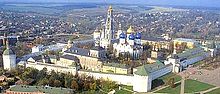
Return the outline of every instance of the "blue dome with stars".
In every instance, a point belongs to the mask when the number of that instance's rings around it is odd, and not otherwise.
[[[120,38],[125,39],[126,37],[126,35],[123,31],[119,36]]]
[[[138,32],[135,37],[137,38],[135,39],[141,39],[141,34],[142,33]]]
[[[133,33],[129,35],[129,39],[132,40],[136,39],[135,38],[135,35]]]

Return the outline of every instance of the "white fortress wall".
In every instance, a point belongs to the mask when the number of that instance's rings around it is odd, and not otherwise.
[[[35,68],[39,70],[42,70],[43,68],[47,68],[47,71],[50,72],[53,70],[56,72],[67,73],[68,73],[68,72],[73,74],[74,76],[76,73],[76,68],[75,67],[71,68],[64,67],[60,66],[43,64],[31,63],[27,63],[26,66],[26,68],[29,67]]]
[[[134,84],[132,83],[134,80],[133,75],[129,75],[115,74],[102,73],[98,72],[92,72],[82,71],[78,71],[78,74],[81,75],[93,76],[95,79],[100,79],[101,78],[106,79],[110,79],[108,80],[114,81],[118,84],[120,84],[132,86]]]

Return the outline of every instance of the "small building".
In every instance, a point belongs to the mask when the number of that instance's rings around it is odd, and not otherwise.
[[[148,44],[152,46],[157,46],[158,49],[171,49],[173,45],[172,46],[172,41],[170,40],[166,40],[162,38],[147,37],[146,37],[143,37],[142,41],[141,39],[141,44],[143,44],[143,45],[147,43]]]
[[[131,72],[131,67],[129,67],[129,66],[125,64],[115,63],[104,63],[102,67],[102,71],[100,72],[108,73],[123,74],[130,74]]]
[[[85,69],[95,71],[101,71],[102,61],[101,63],[100,59],[105,57],[106,55],[105,53],[107,52],[103,49],[92,49],[92,50],[80,48],[74,47],[73,47],[64,52],[64,55],[71,55],[77,57],[79,60],[79,62],[82,68]]]
[[[67,55],[63,55],[60,57],[60,61],[61,62],[57,63],[56,64],[64,66],[69,66],[76,63],[79,63],[79,59],[75,56],[66,54]]]
[[[174,49],[176,46],[177,45],[186,44],[186,47],[190,49],[194,48],[195,46],[196,48],[196,44],[197,46],[199,42],[195,41],[197,40],[191,39],[182,38],[178,38],[174,40],[173,39],[174,45]]]
[[[169,58],[168,56],[167,60],[163,63],[167,65],[167,64],[171,64],[173,65],[173,69],[172,71],[176,73],[181,72],[183,68],[187,67],[187,66],[202,60],[206,58],[211,56],[211,55],[210,51],[207,51],[202,48],[198,47],[200,48],[187,49],[181,53],[177,54],[172,54]]]
[[[40,55],[36,56],[32,56],[27,59],[27,62],[36,63],[34,62],[42,61],[42,56]]]
[[[159,51],[151,51],[151,58],[158,59],[162,58],[163,57],[163,53]]]
[[[44,46],[42,45],[37,45],[33,47],[32,48],[32,53],[39,52],[44,50]]]

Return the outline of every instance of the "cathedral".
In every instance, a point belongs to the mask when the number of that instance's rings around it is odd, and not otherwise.
[[[119,41],[118,43],[114,43],[113,46],[114,52],[116,56],[119,56],[120,54],[124,55],[123,54],[129,53],[129,56],[133,59],[139,59],[140,56],[142,52],[143,48],[141,44],[141,33],[139,32],[134,32],[134,31],[131,26],[130,26],[128,30],[126,31],[128,32],[123,32],[123,30],[119,36]]]
[[[95,46],[98,46],[107,49],[110,47],[113,47],[113,51],[115,54],[115,56],[119,57],[120,54],[124,54],[129,53],[129,56],[133,59],[139,59],[141,53],[143,48],[141,44],[141,33],[139,32],[135,32],[131,26],[130,27],[127,31],[124,32],[120,29],[119,29],[116,34],[113,29],[113,10],[111,5],[108,10],[107,18],[106,21],[104,29],[99,31],[100,30],[95,30],[95,32],[93,34],[95,42]],[[119,28],[121,28],[121,24],[119,24]],[[116,38],[113,36],[117,36]]]

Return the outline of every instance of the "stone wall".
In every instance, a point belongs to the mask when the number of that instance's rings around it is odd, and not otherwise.
[[[82,70],[78,71],[78,74],[81,75],[93,76],[95,79],[100,79],[100,78],[112,81],[114,81],[118,84],[120,84],[132,86],[133,85],[132,81],[133,83],[133,75],[129,75],[115,74],[106,73],[96,72],[80,71]]]

